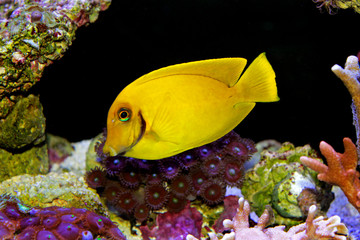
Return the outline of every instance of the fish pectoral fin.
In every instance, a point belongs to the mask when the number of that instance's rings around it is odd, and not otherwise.
[[[212,59],[178,64],[162,68],[151,72],[141,77],[137,80],[137,84],[142,84],[152,80],[174,75],[196,75],[208,77],[219,81],[224,83],[230,87],[232,87],[238,80],[246,65],[247,60],[243,58],[220,58],[218,59]]]
[[[157,110],[153,120],[150,127],[149,135],[153,137],[156,141],[161,142],[167,142],[175,144],[179,144],[180,139],[178,138],[179,132],[177,124],[175,124],[176,120],[172,114],[171,114],[174,110],[169,103],[173,103],[172,98],[170,93],[165,95],[163,100],[164,104],[161,105]]]

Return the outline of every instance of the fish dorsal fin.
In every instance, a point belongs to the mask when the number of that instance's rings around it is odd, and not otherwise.
[[[142,84],[156,79],[173,75],[199,75],[209,77],[215,79],[224,83],[230,87],[236,84],[246,64],[247,60],[243,58],[221,58],[217,59],[212,59],[178,64],[166,67],[156,70],[144,75],[136,80],[133,84]]]

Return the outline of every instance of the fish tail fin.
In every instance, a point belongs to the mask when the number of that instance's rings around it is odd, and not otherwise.
[[[272,67],[266,57],[264,52],[253,61],[240,78],[234,87],[237,89],[241,97],[241,102],[272,102],[280,100],[277,94],[277,88],[275,78],[275,73]]]

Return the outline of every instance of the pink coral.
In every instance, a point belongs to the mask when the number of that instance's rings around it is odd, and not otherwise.
[[[202,216],[196,209],[197,208],[190,207],[190,204],[187,205],[181,212],[177,213],[172,213],[168,212],[158,215],[156,220],[157,226],[150,230],[148,226],[141,226],[140,228],[142,233],[143,239],[147,240],[154,236],[157,240],[167,240],[172,239],[177,240],[184,239],[189,233],[198,238],[201,236]]]
[[[249,227],[249,215],[251,210],[248,202],[243,198],[239,198],[239,208],[233,220],[226,219],[223,223],[225,227],[232,229],[232,232],[224,235],[223,240],[292,240],[326,240],[330,239],[345,240],[348,233],[348,230],[343,223],[340,222],[340,218],[338,216],[334,216],[326,220],[322,217],[315,218],[316,210],[316,206],[314,205],[310,207],[308,216],[305,223],[292,227],[286,233],[284,230],[286,226],[278,226],[271,228],[265,228],[269,222],[270,218],[269,212],[266,209],[259,219],[258,224],[252,228]],[[211,240],[216,240],[219,238],[212,232],[209,236]],[[188,235],[186,239],[189,240],[195,240],[199,238],[192,235]]]
[[[357,152],[357,148],[349,138],[344,138],[343,140],[345,151],[343,154],[336,152],[330,145],[325,142],[320,142],[320,150],[327,160],[328,166],[318,161],[318,160],[306,157],[300,157],[301,162],[310,168],[318,172],[318,179],[340,187],[348,199],[351,204],[360,212],[360,181],[359,179],[360,173],[356,171],[357,164],[358,158]]]

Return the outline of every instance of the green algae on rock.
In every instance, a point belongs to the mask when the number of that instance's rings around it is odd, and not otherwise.
[[[301,164],[300,160],[300,156],[310,156],[314,158],[318,156],[315,150],[311,149],[309,145],[295,148],[291,143],[284,143],[280,149],[276,152],[266,151],[263,152],[261,161],[252,169],[246,172],[242,193],[249,200],[254,211],[259,215],[265,210],[266,205],[270,205],[274,211],[276,224],[291,226],[302,222],[306,217],[308,209],[313,204],[317,205],[319,209],[326,211],[328,208],[333,198],[327,185],[317,180],[315,172]]]
[[[0,149],[0,182],[15,176],[22,174],[46,174],[49,168],[49,164],[47,152],[47,148],[45,144],[41,144],[24,150],[19,151],[15,153],[2,149]]]
[[[18,97],[20,98],[15,105],[13,109],[7,117],[7,118],[0,121],[0,148],[5,149],[20,149],[31,144],[36,145],[44,142],[45,138],[45,118],[43,114],[42,107],[38,97],[33,95],[29,95],[28,97]]]
[[[19,1],[9,1],[1,2],[0,7],[0,104],[4,110],[0,110],[0,118],[5,118],[13,104],[12,97],[20,92],[26,92],[41,79],[44,68],[56,60],[62,57],[75,38],[75,32],[78,27],[90,22],[94,22],[97,18],[101,10],[105,10],[110,4],[112,0],[66,1],[56,1],[44,0],[40,1],[24,0]]]
[[[75,32],[78,27],[95,21],[101,11],[108,8],[112,0],[91,0],[83,1],[75,0],[63,1],[41,0],[37,1],[31,0],[21,0],[17,1],[0,1],[0,152],[0,162],[3,166],[0,172],[0,180],[24,173],[35,174],[44,174],[48,172],[48,160],[45,139],[45,120],[38,97],[30,94],[30,90],[40,79],[46,66],[62,57],[75,38]]]
[[[14,195],[25,204],[31,207],[45,207],[54,206],[69,207],[84,208],[102,215],[107,216],[107,211],[94,190],[88,188],[83,178],[81,178],[71,173],[65,173],[61,174],[53,173],[48,173],[50,174],[33,176],[27,174],[16,176],[1,183],[0,186],[0,195],[5,193]]]
[[[1,166],[0,175],[0,181],[4,180],[17,175],[26,173],[31,174],[44,174],[48,172],[49,166],[47,147],[44,141],[45,139],[45,119],[38,96],[30,95],[26,97],[18,96],[18,100],[9,115],[4,119],[0,119],[0,162]]]

